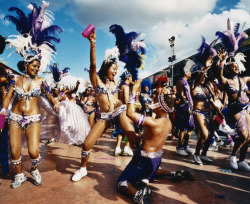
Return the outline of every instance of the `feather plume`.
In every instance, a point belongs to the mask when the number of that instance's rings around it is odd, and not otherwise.
[[[202,43],[199,49],[198,50],[198,60],[200,67],[203,67],[205,64],[208,58],[211,56],[213,57],[216,56],[217,52],[216,51],[213,47],[217,41],[217,39],[213,41],[210,45],[207,44],[205,38],[202,36],[201,35],[202,39]]]
[[[105,52],[105,62],[109,63],[111,60],[118,62],[120,52],[119,54],[119,50],[117,46],[115,46],[115,47],[111,49],[107,49]]]
[[[228,24],[227,28],[228,28],[227,30],[222,32],[218,31],[217,30],[216,34],[222,42],[226,51],[229,53],[229,56],[234,56],[237,51],[244,40],[244,39],[248,37],[248,36],[246,33],[242,32],[238,32],[239,30],[239,26],[241,25],[237,24],[234,29],[233,31],[232,28],[232,23],[229,18],[227,24]]]
[[[114,34],[116,38],[116,45],[118,48],[120,53],[119,60],[125,63],[125,67],[132,75],[133,80],[136,80],[138,77],[138,69],[140,68],[144,68],[145,63],[144,63],[143,59],[145,55],[146,51],[146,47],[145,43],[141,40],[138,40],[140,34],[139,34],[135,32],[125,33],[125,32],[122,26],[115,24],[110,26],[110,32]]]
[[[60,82],[63,77],[67,76],[69,72],[67,71],[71,68],[67,67],[65,67],[62,71],[58,70],[60,69],[58,68],[56,63],[55,62],[53,66],[50,65],[49,68],[53,76],[54,82],[56,82],[56,83]]]
[[[40,72],[44,72],[47,66],[50,62],[55,53],[55,48],[53,42],[60,43],[60,39],[56,37],[56,34],[62,32],[61,28],[55,25],[52,25],[52,21],[54,20],[54,14],[50,11],[47,10],[49,3],[42,0],[43,6],[39,7],[34,3],[30,3],[27,8],[32,11],[26,16],[23,11],[15,7],[11,7],[8,11],[14,11],[17,13],[17,17],[11,16],[9,15],[4,18],[12,22],[16,25],[16,28],[20,35],[18,36],[16,35],[10,36],[8,40],[6,40],[10,48],[15,47],[14,51],[21,55],[25,62],[32,54],[35,58],[40,60]]]
[[[194,61],[189,59],[186,59],[186,63],[183,69],[186,74],[188,71],[192,71],[193,67],[194,69],[196,65]]]

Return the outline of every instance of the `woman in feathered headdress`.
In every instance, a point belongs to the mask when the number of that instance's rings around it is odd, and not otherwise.
[[[212,140],[213,134],[214,136],[214,131],[213,116],[215,116],[214,112],[212,112],[212,107],[218,115],[224,118],[220,111],[222,109],[215,104],[217,91],[218,89],[215,83],[213,83],[214,78],[210,73],[210,68],[213,63],[213,59],[216,55],[216,51],[213,47],[217,40],[214,40],[210,45],[206,43],[205,39],[206,38],[202,37],[202,44],[198,50],[199,51],[198,56],[198,67],[200,68],[195,71],[194,84],[192,91],[193,107],[193,111],[192,111],[195,123],[196,128],[199,132],[199,139],[198,139],[194,155],[194,160],[196,164],[201,165],[205,162],[206,163],[212,163],[212,160],[207,156],[207,152]],[[209,77],[207,76],[209,72]],[[200,155],[201,149],[202,151]]]
[[[126,105],[121,102],[118,98],[119,87],[115,79],[117,72],[118,68],[117,61],[119,54],[118,48],[116,47],[111,50],[106,51],[105,59],[98,73],[96,71],[96,56],[95,47],[96,35],[94,31],[89,38],[90,44],[90,70],[89,72],[90,76],[90,80],[92,84],[96,94],[96,98],[100,108],[101,114],[100,118],[91,130],[86,139],[83,146],[82,151],[82,155],[81,168],[72,176],[72,181],[79,181],[83,177],[87,175],[87,171],[86,167],[89,157],[90,151],[96,141],[110,125],[118,123],[129,140],[131,145],[136,146],[136,136],[132,125],[126,115]]]
[[[11,157],[12,162],[17,172],[14,180],[11,185],[12,188],[18,188],[27,178],[22,169],[21,158],[21,141],[22,135],[25,131],[28,143],[28,150],[31,160],[31,173],[34,178],[34,184],[38,185],[42,184],[42,178],[37,168],[41,158],[39,152],[40,131],[41,127],[40,123],[41,117],[38,105],[38,98],[44,93],[52,104],[57,108],[57,104],[51,95],[47,84],[43,78],[37,76],[38,72],[43,72],[46,67],[50,62],[52,53],[54,53],[54,46],[50,41],[55,40],[60,41],[56,38],[48,34],[62,31],[58,26],[51,25],[52,14],[47,9],[49,3],[43,1],[43,5],[40,7],[33,3],[27,7],[33,11],[26,17],[23,11],[15,7],[12,7],[8,10],[17,12],[18,17],[8,16],[4,17],[15,24],[20,35],[12,36],[6,40],[10,48],[15,48],[15,51],[25,59],[18,64],[19,70],[24,73],[22,76],[18,76],[13,80],[10,83],[9,89],[1,110],[1,114],[7,115],[7,109],[11,100],[12,96],[16,96],[17,101],[8,115],[8,119],[10,135]]]
[[[250,77],[239,77],[238,75],[243,71],[245,71],[245,68],[243,64],[245,56],[241,53],[237,53],[238,48],[244,40],[244,39],[248,37],[246,33],[239,31],[240,24],[239,23],[233,28],[229,19],[228,20],[228,26],[226,31],[216,33],[222,41],[224,49],[219,50],[218,55],[219,60],[218,64],[219,70],[219,78],[224,88],[228,95],[228,112],[239,136],[236,141],[232,152],[229,156],[230,167],[233,169],[240,169],[250,171],[250,166],[244,161],[247,151],[249,144],[250,136],[250,126],[249,103],[249,98],[247,95],[248,86],[247,85],[250,81]],[[239,162],[237,163],[236,153],[240,150]],[[224,69],[227,74],[227,77],[224,76]]]
[[[139,99],[142,106],[142,110],[143,114],[145,114],[147,116],[152,116],[152,109],[149,107],[152,103],[152,99],[150,95],[151,93],[151,88],[152,84],[151,83],[148,79],[144,79],[141,84],[141,92],[140,99]]]

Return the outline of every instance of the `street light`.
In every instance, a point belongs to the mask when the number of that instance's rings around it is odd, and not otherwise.
[[[171,52],[171,57],[168,58],[168,61],[171,62],[172,74],[171,79],[172,77],[172,87],[173,85],[173,74],[174,64],[173,63],[176,59],[176,55],[174,55],[174,46],[175,36],[173,36],[169,39],[168,39],[170,44]]]

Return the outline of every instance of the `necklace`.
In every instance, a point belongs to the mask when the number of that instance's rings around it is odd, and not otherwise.
[[[30,82],[27,92],[25,92],[25,90],[23,86],[23,80],[25,76],[26,78],[25,74],[22,78],[22,88],[24,93],[25,93],[29,92],[30,90],[30,88],[34,78],[31,78],[30,76],[31,81],[30,79]],[[25,104],[23,106],[23,110],[26,109],[29,104],[29,99],[28,95],[26,95],[25,100]],[[22,113],[24,116],[24,111]]]

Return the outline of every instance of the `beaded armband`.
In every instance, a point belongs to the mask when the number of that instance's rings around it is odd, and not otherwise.
[[[145,115],[140,114],[138,118],[136,123],[139,125],[143,125],[145,120]]]

